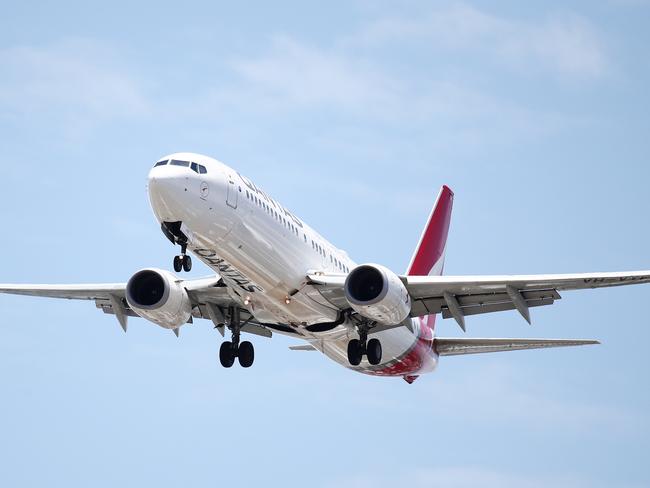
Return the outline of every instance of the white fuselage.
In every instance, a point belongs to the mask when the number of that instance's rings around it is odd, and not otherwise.
[[[207,171],[201,174],[190,167],[170,164],[153,168],[149,175],[149,198],[158,222],[182,222],[182,230],[188,239],[188,249],[221,277],[233,295],[260,323],[289,326],[293,332],[287,334],[307,341],[335,361],[351,369],[347,357],[347,345],[350,339],[358,337],[355,328],[347,321],[327,327],[339,320],[340,311],[308,283],[307,274],[322,273],[347,275],[356,265],[345,252],[335,247],[291,212],[261,190],[251,181],[217,160],[193,153],[176,153],[164,159],[192,162],[203,166]],[[372,366],[365,360],[355,369],[369,374],[395,376],[415,375],[433,370],[437,363],[437,355],[433,349],[433,332],[425,320],[413,319],[411,328],[399,327],[377,333],[383,347],[383,358],[380,365]],[[307,330],[316,324],[324,324],[321,332]]]

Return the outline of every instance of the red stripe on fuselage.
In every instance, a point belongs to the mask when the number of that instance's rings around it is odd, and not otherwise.
[[[365,373],[375,376],[405,376],[414,375],[421,371],[426,364],[437,359],[437,354],[434,349],[434,339],[433,326],[435,322],[435,315],[420,318],[420,330],[418,336],[411,349],[402,357],[395,362],[384,368],[372,371],[364,371]]]

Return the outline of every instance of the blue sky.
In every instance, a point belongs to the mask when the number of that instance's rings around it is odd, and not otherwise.
[[[183,150],[207,153],[239,169],[358,261],[380,262],[399,272],[404,269],[441,183],[450,185],[457,194],[445,269],[448,274],[537,273],[649,269],[648,186],[649,122],[648,1],[614,0],[597,2],[328,2],[219,3],[215,2],[7,3],[0,18],[0,216],[4,225],[2,282],[122,282],[143,266],[169,267],[175,250],[162,235],[150,211],[145,192],[146,174],[158,156]],[[217,359],[220,336],[205,322],[183,329],[181,338],[141,320],[133,320],[126,336],[112,317],[103,315],[91,304],[1,296],[0,387],[0,485],[5,486],[136,486],[265,485],[335,487],[433,486],[456,487],[642,487],[650,484],[647,466],[650,432],[648,287],[566,293],[554,307],[533,310],[532,328],[513,312],[468,319],[468,336],[596,338],[604,343],[597,347],[451,358],[414,384],[356,375],[316,354],[291,352],[289,338],[255,339],[257,358],[253,369],[222,370]],[[453,321],[440,321],[438,335],[459,335]],[[208,271],[196,265],[195,277]]]

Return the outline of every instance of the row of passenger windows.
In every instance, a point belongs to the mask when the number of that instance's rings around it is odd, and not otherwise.
[[[156,163],[154,167],[163,166],[169,164],[169,165],[185,167],[189,167],[195,172],[199,174],[206,174],[207,170],[205,166],[193,162],[171,159],[173,160],[163,160]]]
[[[251,192],[247,190],[245,192],[247,198],[288,229],[298,237],[300,234],[298,227],[294,225],[291,221],[283,216],[261,199]],[[340,270],[344,272],[349,272],[349,268],[330,253],[329,256],[330,262]],[[311,242],[312,248],[322,256],[326,258],[328,254],[322,246],[312,239]],[[303,239],[306,244],[308,241],[307,236],[303,232]],[[241,188],[239,190],[241,193]]]
[[[322,246],[316,241],[311,239],[312,248],[322,256],[325,257],[329,256],[330,263],[337,267],[340,271],[349,272],[349,268],[336,258],[332,253],[328,253],[323,246]]]
[[[297,236],[299,236],[299,232],[298,228],[269,205],[252,193],[246,190],[246,197],[254,203],[261,208],[268,214],[288,229]]]

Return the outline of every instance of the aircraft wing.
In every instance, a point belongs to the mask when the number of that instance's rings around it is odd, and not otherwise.
[[[105,313],[116,315],[121,326],[126,331],[127,316],[135,317],[139,316],[129,306],[125,297],[126,283],[110,283],[106,284],[63,284],[59,285],[41,284],[32,285],[0,284],[0,293],[75,300],[94,300],[97,307]],[[237,301],[232,298],[227,289],[222,283],[219,276],[190,280],[181,280],[183,286],[187,291],[193,306],[192,317],[212,320],[223,336],[224,330],[224,310],[230,307],[239,307],[241,318],[245,323],[242,331],[271,338],[272,332],[263,325],[256,322],[251,313]]]
[[[529,307],[549,305],[561,298],[559,291],[619,286],[646,283],[650,283],[650,271],[634,271],[630,272],[536,275],[472,276],[404,276],[400,277],[412,299],[411,316],[416,317],[441,313],[444,318],[454,318],[462,329],[465,330],[465,316],[509,310],[516,310],[530,323]],[[339,306],[345,301],[344,290],[345,276],[337,275],[309,275],[310,282],[331,302]]]
[[[0,284],[0,293],[7,294],[32,296],[64,299],[91,300],[106,299],[112,296],[125,297],[126,283],[109,283],[107,284],[60,284],[56,285],[44,284],[25,285],[19,284]],[[218,276],[191,280],[182,280],[184,288],[189,292],[195,292],[208,291],[210,288],[218,285],[220,279]]]

